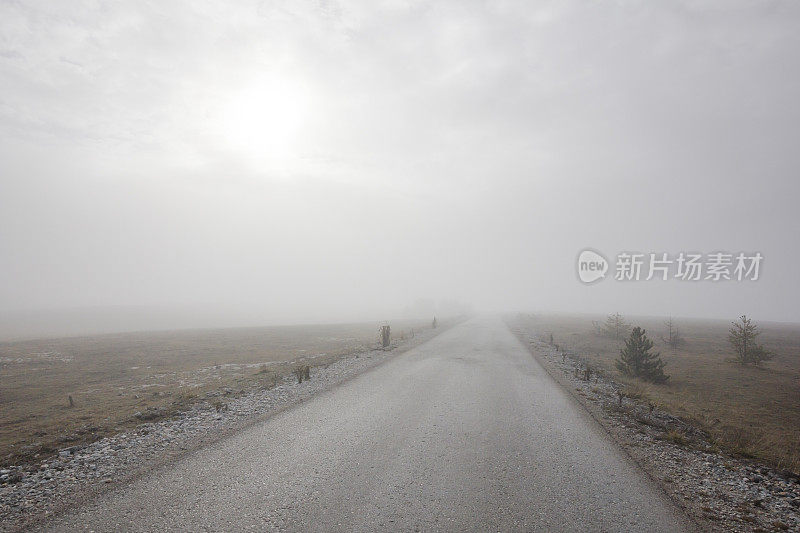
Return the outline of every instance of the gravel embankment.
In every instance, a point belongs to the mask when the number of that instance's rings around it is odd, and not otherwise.
[[[154,422],[143,423],[131,431],[104,438],[88,445],[61,449],[57,456],[36,464],[8,468],[0,471],[0,531],[13,531],[74,505],[101,492],[124,483],[156,467],[268,416],[282,409],[329,389],[358,374],[433,337],[445,328],[426,330],[388,350],[374,350],[346,356],[330,365],[311,368],[311,379],[298,385],[294,375],[286,375],[274,388],[249,391],[238,397],[224,397],[230,390],[216,391],[174,417]],[[226,406],[218,412],[214,405],[222,395]]]
[[[625,386],[605,376],[594,374],[586,382],[584,370],[586,366],[578,354],[566,353],[543,341],[537,332],[515,327],[511,329],[553,377],[574,396],[648,474],[661,484],[668,495],[694,518],[702,528],[712,531],[740,532],[763,531],[800,531],[800,478],[791,472],[780,471],[752,462],[733,457],[715,449],[703,432],[681,420],[652,406],[643,400],[625,396]]]

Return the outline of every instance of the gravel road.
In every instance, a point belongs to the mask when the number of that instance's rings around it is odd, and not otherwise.
[[[486,317],[470,320],[354,379],[128,484],[60,517],[47,525],[54,531],[186,530],[399,531],[681,531],[691,526],[684,517],[565,392],[546,373],[499,319]]]

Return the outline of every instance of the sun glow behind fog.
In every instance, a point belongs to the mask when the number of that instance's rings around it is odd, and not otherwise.
[[[292,164],[301,154],[301,143],[311,117],[311,98],[306,86],[294,80],[279,79],[257,81],[232,91],[221,108],[218,121],[222,138],[229,149],[249,164],[283,170],[289,170]]]

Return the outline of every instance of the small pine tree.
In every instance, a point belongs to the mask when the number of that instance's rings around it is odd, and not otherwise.
[[[684,344],[684,340],[680,334],[679,330],[677,326],[673,321],[672,317],[668,317],[670,318],[665,322],[665,326],[667,329],[667,337],[661,337],[663,341],[667,343],[671,348],[675,349]]]
[[[626,323],[623,316],[619,313],[615,313],[607,316],[605,323],[598,329],[601,334],[616,340],[623,340],[630,330],[630,325]]]
[[[734,349],[737,362],[744,365],[751,364],[758,366],[764,361],[771,359],[775,355],[766,350],[760,345],[756,343],[756,338],[762,333],[758,330],[758,326],[744,315],[742,315],[738,322],[732,322],[728,338]]]
[[[649,353],[653,346],[653,341],[648,338],[645,330],[639,327],[635,327],[630,334],[629,338],[625,341],[625,346],[620,352],[620,358],[615,361],[616,367],[623,375],[640,378],[655,383],[665,383],[670,377],[664,374],[663,368],[667,365],[660,359],[660,353]]]

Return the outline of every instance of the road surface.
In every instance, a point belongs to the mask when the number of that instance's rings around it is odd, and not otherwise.
[[[105,495],[49,524],[56,531],[184,530],[203,531],[276,530],[307,531],[681,531],[688,522],[541,367],[498,318],[479,318],[456,326],[428,342],[344,384]]]

